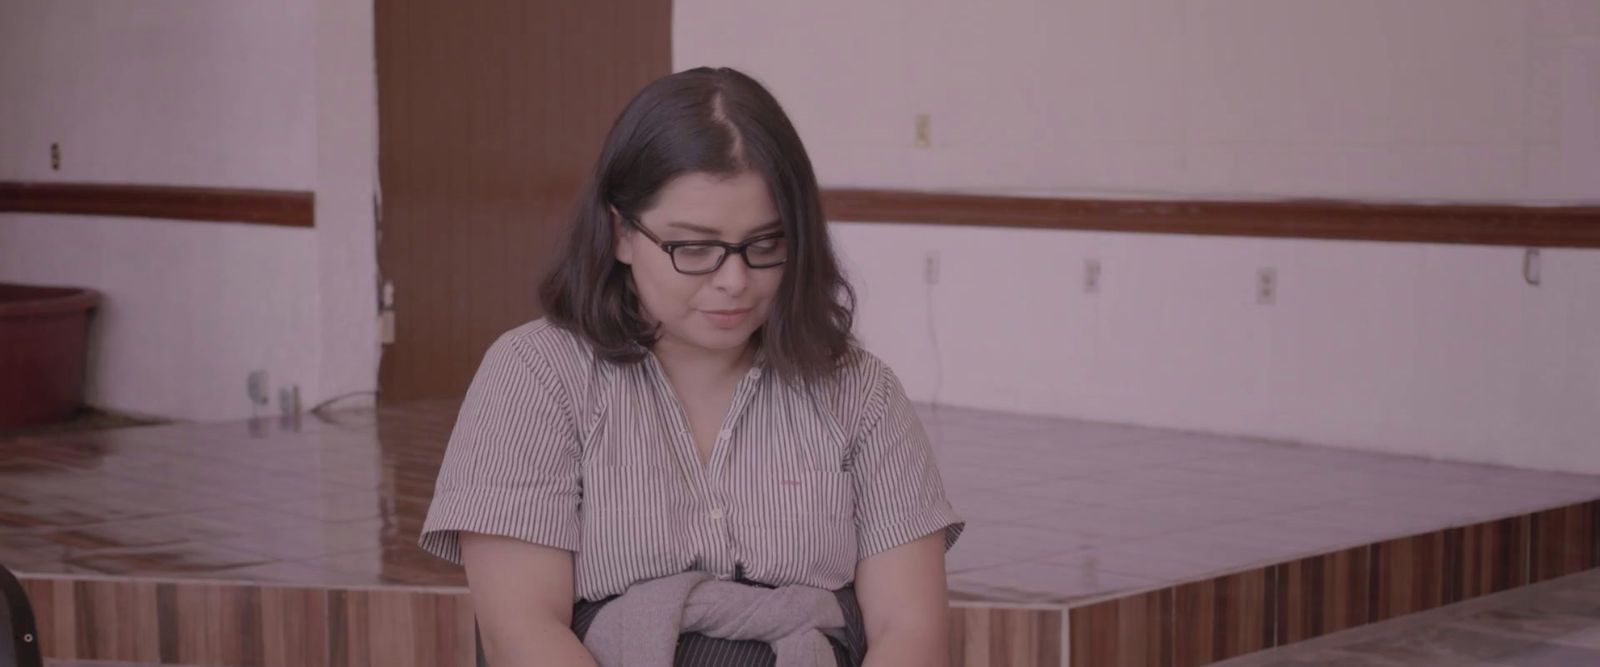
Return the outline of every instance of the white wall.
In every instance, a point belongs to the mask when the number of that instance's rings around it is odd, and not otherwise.
[[[373,3],[342,0],[317,0],[315,14],[317,50],[316,84],[317,112],[317,262],[319,279],[320,353],[319,397],[330,398],[376,389],[380,351],[377,312],[377,275],[374,202],[378,189],[377,158],[377,109]],[[357,401],[341,401],[341,405],[357,405]]]
[[[792,114],[825,185],[1108,197],[1213,198],[1329,197],[1368,200],[1600,203],[1600,4],[1587,0],[1368,0],[1329,2],[1139,0],[742,3],[729,0],[680,0],[675,3],[674,65],[734,65],[766,82]],[[1520,248],[1221,238],[848,223],[834,228],[863,301],[859,331],[868,345],[892,362],[917,397],[963,405],[1278,438],[1428,456],[1600,473],[1600,260],[1598,251],[1545,250],[1542,287],[1524,284]],[[1255,303],[1255,271],[1274,266],[1281,284],[1275,305]],[[1105,281],[1097,296],[1082,293],[1083,261],[1100,259]],[[913,118],[931,113],[932,148],[913,147]],[[940,280],[932,289],[922,282],[925,253],[939,252]]]
[[[93,286],[107,297],[94,331],[89,401],[106,408],[178,418],[217,419],[251,415],[244,378],[251,369],[267,369],[275,387],[298,384],[307,407],[330,392],[372,388],[376,382],[371,194],[375,156],[370,4],[299,1],[272,3],[172,1],[118,2],[0,0],[0,175],[0,180],[133,183],[308,190],[317,192],[317,226],[314,230],[156,220],[0,214],[0,281]],[[51,171],[48,158],[51,142],[62,144],[62,169]]]

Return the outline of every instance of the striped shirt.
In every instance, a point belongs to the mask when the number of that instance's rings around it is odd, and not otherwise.
[[[490,347],[468,391],[444,458],[419,546],[440,557],[460,564],[458,531],[500,535],[574,552],[575,600],[599,600],[625,591],[631,584],[694,569],[776,585],[805,585],[834,591],[852,582],[858,560],[941,530],[948,549],[965,526],[949,504],[926,435],[898,379],[882,361],[857,347],[832,379],[811,385],[790,384],[767,372],[760,356],[739,384],[708,461],[702,464],[682,409],[654,354],[633,365],[601,361],[580,337],[541,318],[505,333]]]

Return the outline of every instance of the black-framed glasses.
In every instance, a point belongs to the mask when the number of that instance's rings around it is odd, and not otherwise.
[[[784,264],[787,258],[787,244],[783,232],[767,234],[751,238],[737,244],[707,240],[664,242],[635,218],[627,218],[628,222],[669,255],[676,271],[688,275],[702,275],[716,272],[730,253],[738,253],[750,269],[772,268]]]

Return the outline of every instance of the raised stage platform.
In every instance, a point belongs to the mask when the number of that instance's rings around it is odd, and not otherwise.
[[[1600,566],[1600,478],[1424,460],[1126,426],[943,408],[924,412],[953,502],[970,526],[948,558],[954,663],[972,666],[1202,665]],[[414,547],[456,405],[434,402],[287,420],[170,425],[0,440],[0,560],[23,576],[40,618],[43,649],[56,660],[115,660],[154,664],[309,666],[472,664],[472,614],[462,572]]]

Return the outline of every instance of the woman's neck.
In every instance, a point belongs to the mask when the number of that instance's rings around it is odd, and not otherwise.
[[[651,350],[667,375],[676,384],[682,383],[697,386],[720,383],[742,377],[752,366],[755,358],[754,347],[749,342],[738,348],[727,350],[708,350],[685,345],[664,338],[656,342]]]

